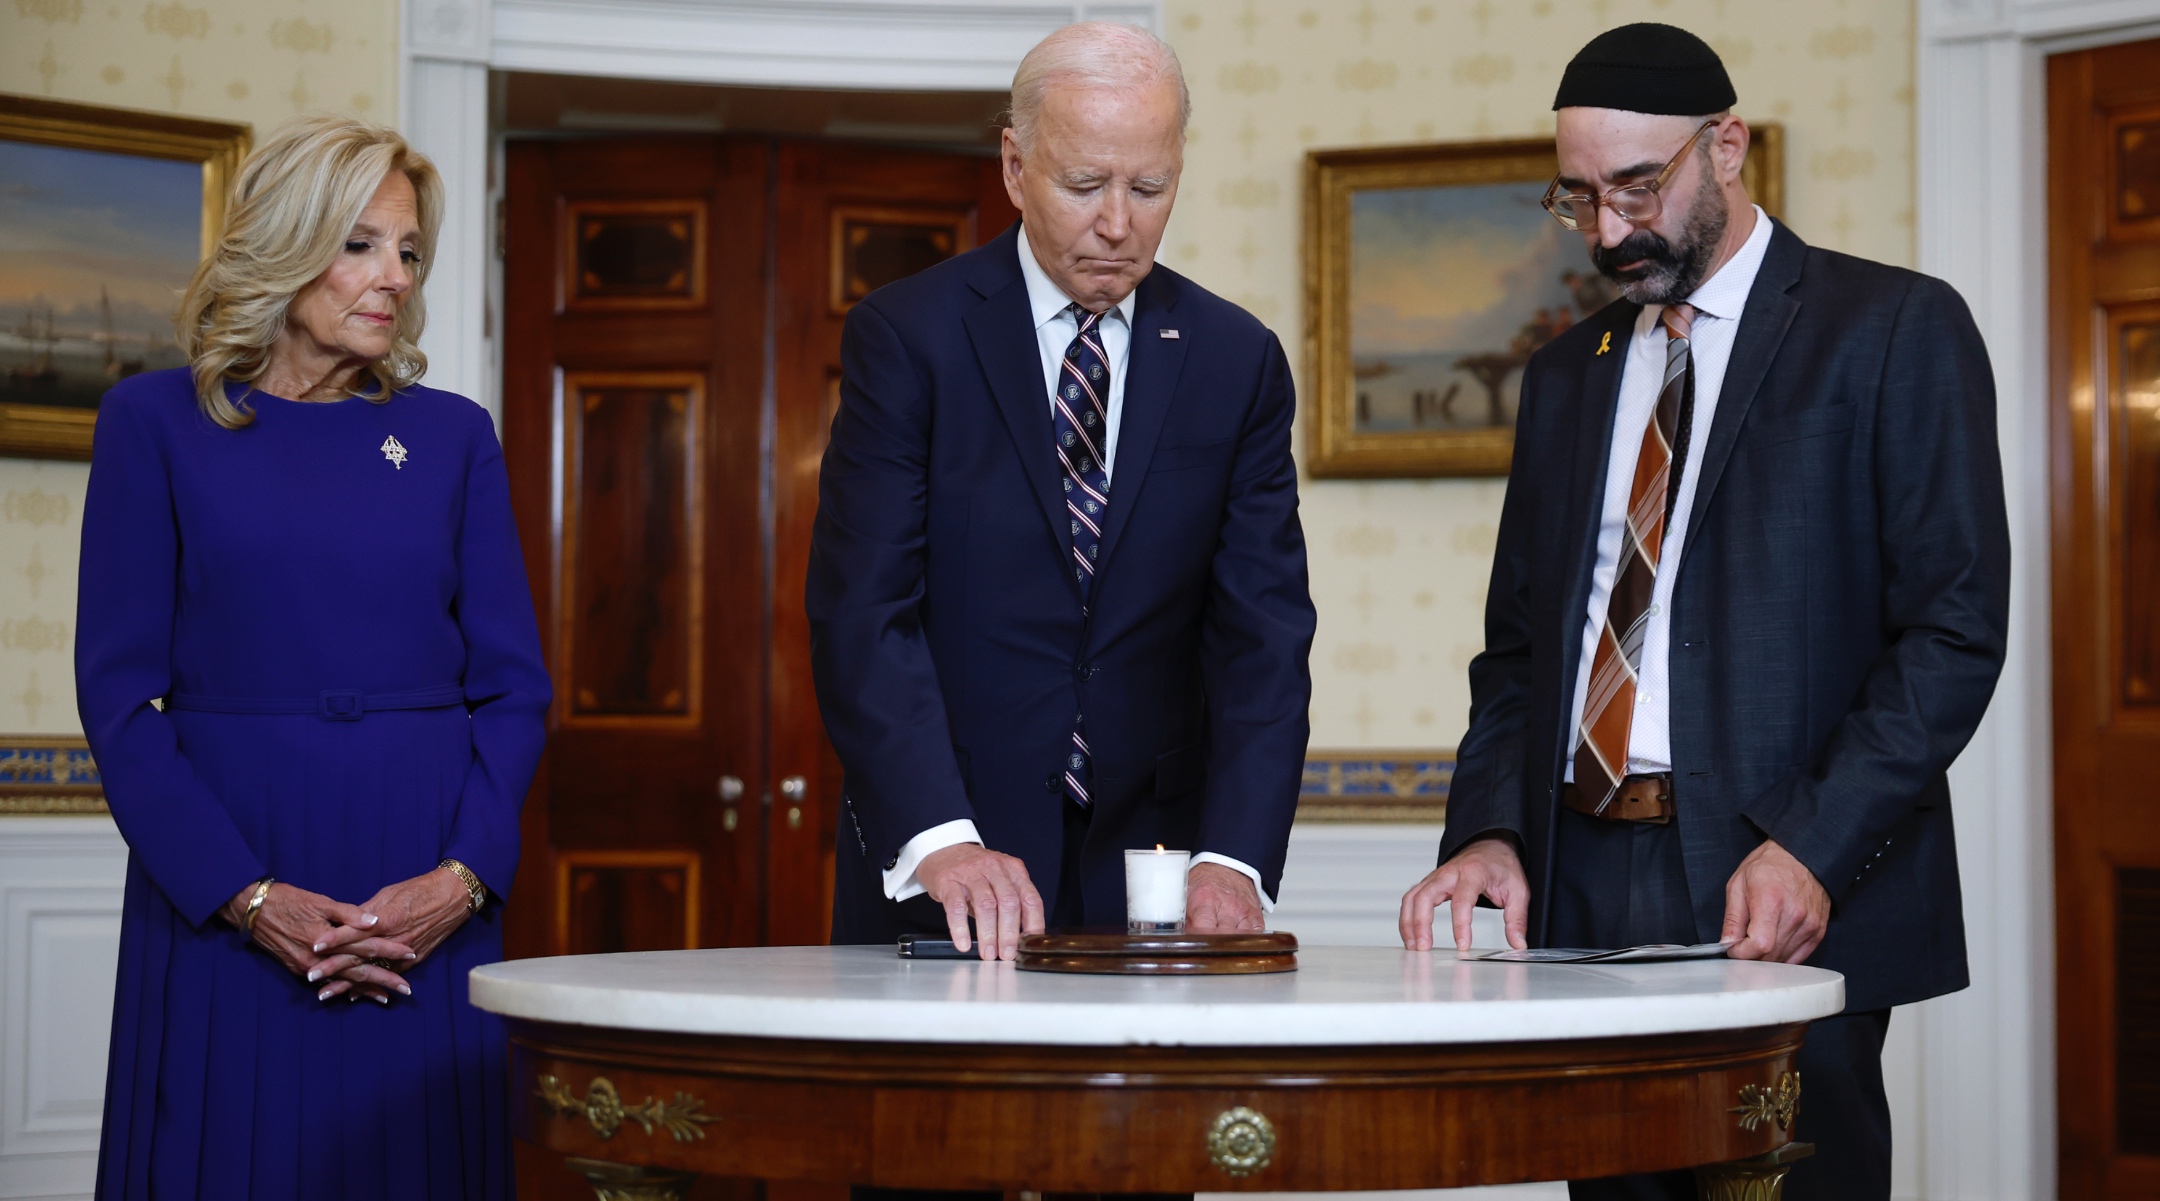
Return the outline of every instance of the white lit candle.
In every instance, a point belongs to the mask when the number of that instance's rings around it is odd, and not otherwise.
[[[1167,851],[1159,844],[1152,850],[1125,850],[1128,931],[1132,933],[1174,933],[1182,930],[1186,909],[1186,877],[1192,855],[1187,851]]]

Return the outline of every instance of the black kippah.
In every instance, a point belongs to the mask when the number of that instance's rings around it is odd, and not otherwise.
[[[1609,30],[1589,42],[1566,67],[1552,108],[1596,107],[1650,114],[1694,116],[1723,112],[1736,102],[1737,96],[1721,61],[1713,49],[1695,35],[1677,27],[1658,23],[1636,23]]]

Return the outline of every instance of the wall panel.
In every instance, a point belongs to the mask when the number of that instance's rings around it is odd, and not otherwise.
[[[87,1197],[94,1184],[127,850],[112,823],[101,817],[16,818],[0,819],[0,1197]]]

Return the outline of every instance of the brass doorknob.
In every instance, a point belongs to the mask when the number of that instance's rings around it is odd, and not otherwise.
[[[721,775],[717,782],[717,791],[721,800],[733,803],[741,798],[745,790],[745,785],[741,778],[733,775]]]
[[[804,776],[797,775],[785,777],[781,783],[781,794],[790,801],[800,802],[807,796],[807,782]]]

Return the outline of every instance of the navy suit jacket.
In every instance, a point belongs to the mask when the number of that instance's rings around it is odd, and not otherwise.
[[[1280,342],[1252,316],[1157,264],[1138,288],[1109,510],[1090,615],[1082,615],[1040,355],[1020,265],[1016,225],[985,246],[875,292],[852,310],[843,329],[841,402],[823,464],[806,593],[816,687],[827,730],[845,771],[834,923],[835,942],[882,941],[918,924],[942,929],[935,906],[919,905],[914,917],[884,898],[879,874],[915,834],[955,819],[973,818],[989,847],[1023,859],[1047,906],[1055,908],[1064,836],[1060,772],[1076,714],[1084,713],[1094,764],[1094,807],[1080,863],[1088,922],[1123,922],[1123,849],[1159,845],[1224,854],[1255,867],[1272,894],[1279,882],[1308,739],[1309,651],[1314,629],[1291,448],[1293,387]]]
[[[1780,224],[1748,298],[1704,453],[1670,613],[1670,728],[1679,832],[1699,940],[1719,936],[1730,874],[1768,836],[1806,865],[1834,901],[1829,933],[1809,962],[1846,974],[1848,1008],[1857,1012],[1922,999],[1968,983],[1946,767],[1974,733],[2004,662],[2009,590],[2009,549],[1988,357],[1964,303],[1940,280],[1808,246]],[[1519,838],[1532,888],[1531,933],[1543,940],[1554,869],[1552,828],[1572,732],[1574,694],[1622,368],[1640,307],[1619,301],[1542,348],[1525,370],[1513,465],[1486,607],[1486,650],[1471,663],[1472,719],[1459,752],[1441,861],[1479,834],[1504,830]]]

